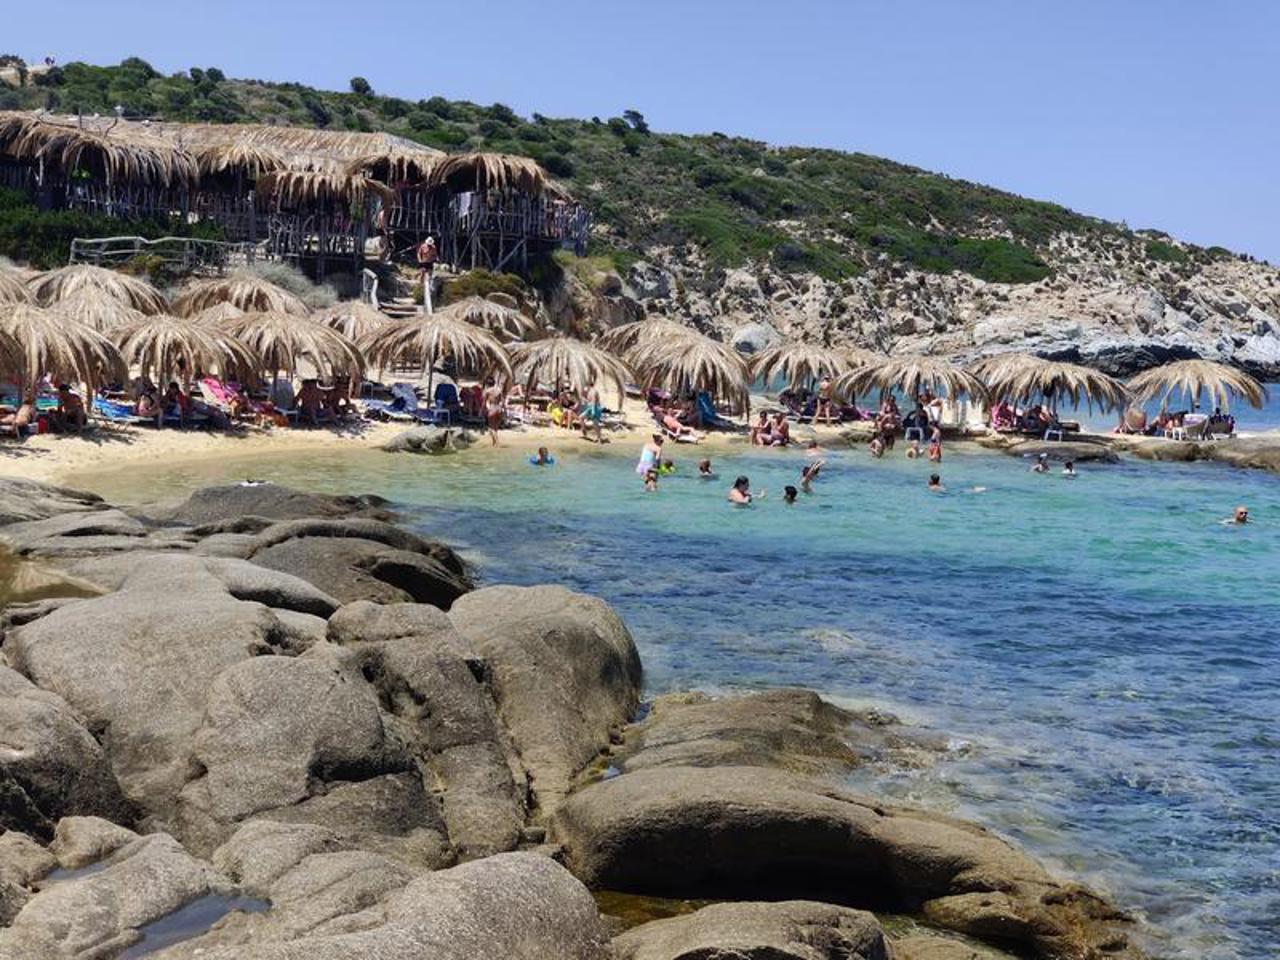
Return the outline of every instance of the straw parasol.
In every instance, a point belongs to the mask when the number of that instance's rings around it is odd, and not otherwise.
[[[278,312],[250,312],[223,322],[220,328],[240,341],[256,355],[263,369],[273,375],[282,370],[292,377],[297,374],[300,360],[306,360],[319,374],[327,371],[336,376],[346,376],[354,384],[359,384],[365,364],[363,355],[355,343],[334,329],[309,318]]]
[[[689,327],[661,317],[652,317],[615,326],[599,336],[596,341],[598,346],[621,357],[638,344],[649,340],[694,335],[698,332]]]
[[[193,146],[190,150],[196,161],[202,179],[226,174],[243,179],[255,180],[262,175],[284,169],[289,163],[282,152],[268,145],[241,140],[230,140],[217,142],[208,142]]]
[[[470,324],[484,328],[496,334],[505,334],[518,337],[532,331],[536,325],[517,310],[479,296],[472,295],[452,303],[438,311],[441,314],[456,318]]]
[[[767,347],[752,358],[750,365],[753,376],[758,379],[763,379],[766,385],[778,375],[782,375],[790,387],[802,386],[826,377],[836,377],[848,370],[851,365],[846,356],[840,351],[801,341],[785,341]]]
[[[282,313],[305,317],[311,312],[301,299],[286,289],[248,272],[238,270],[225,277],[195,282],[186,287],[173,303],[173,314],[183,317],[192,317],[219,303],[229,303],[245,312],[259,312]]]
[[[26,302],[30,301],[30,295],[26,284],[22,278],[21,274],[13,270],[0,269],[0,303],[15,303]]]
[[[563,383],[582,385],[605,382],[612,383],[616,390],[620,405],[625,401],[625,384],[632,376],[626,365],[611,354],[597,346],[564,336],[556,336],[550,338],[517,345],[510,351],[515,380],[526,385],[526,397],[538,381],[551,382],[558,386]]]
[[[107,332],[117,327],[145,319],[148,315],[115,298],[87,288],[83,288],[58,301],[55,306],[64,314],[101,332]],[[161,313],[152,316],[163,316]]]
[[[15,341],[22,353],[21,365],[26,382],[33,385],[41,376],[48,374],[57,379],[87,384],[91,388],[99,384],[127,377],[127,367],[115,345],[99,332],[66,316],[56,307],[44,308],[29,304],[0,304],[0,333]]]
[[[971,369],[986,382],[990,396],[1022,403],[1036,396],[1045,398],[1054,409],[1061,398],[1068,398],[1077,407],[1083,399],[1091,410],[1096,403],[1103,410],[1125,407],[1129,399],[1128,389],[1118,380],[1090,367],[1046,359],[1023,353],[1009,353],[979,360]]]
[[[652,338],[641,341],[628,352],[627,359],[632,368],[640,374],[646,387],[662,386],[676,393],[690,393],[703,390],[743,411],[749,410],[749,393],[751,374],[747,362],[730,346],[687,329],[684,334],[660,339]]]
[[[42,273],[29,282],[32,297],[39,305],[48,306],[80,292],[110,297],[144,314],[164,313],[167,309],[165,299],[154,287],[144,280],[102,267],[86,264],[75,264]]]
[[[109,335],[119,349],[126,363],[139,367],[142,376],[149,376],[153,370],[159,378],[168,378],[182,371],[189,377],[199,370],[218,371],[226,379],[242,379],[255,376],[261,368],[260,360],[249,348],[229,333],[202,326],[191,320],[162,315],[154,315],[114,328]]]
[[[341,302],[316,312],[312,318],[338,331],[352,340],[358,342],[389,323],[393,322],[390,317],[367,302],[358,300]]]
[[[7,331],[0,329],[0,378],[18,380],[22,378],[25,372],[25,358],[21,344]]]
[[[1238,396],[1255,408],[1261,408],[1268,399],[1267,390],[1258,380],[1241,370],[1221,363],[1197,359],[1171,362],[1144,372],[1132,378],[1128,385],[1136,400],[1142,402],[1161,395],[1162,404],[1166,404],[1171,393],[1179,393],[1193,403],[1198,402],[1202,393],[1208,393],[1214,408],[1228,409],[1229,397]]]
[[[360,344],[370,363],[381,369],[399,364],[420,364],[428,378],[429,391],[436,364],[451,356],[458,368],[483,373],[495,369],[509,379],[513,376],[510,361],[502,344],[488,331],[442,311],[434,314],[417,315],[404,322],[388,324],[363,339]]]
[[[864,394],[876,389],[883,391],[898,389],[907,397],[917,397],[925,390],[954,399],[961,395],[982,400],[986,394],[986,388],[977,377],[950,361],[939,357],[919,355],[903,355],[894,357],[887,357],[852,370],[839,377],[834,384],[835,392],[845,396]]]
[[[217,326],[226,321],[243,315],[246,311],[227,301],[223,301],[214,304],[200,311],[193,316],[188,318],[204,325]]]
[[[534,195],[541,193],[547,184],[546,173],[536,162],[526,157],[493,153],[465,153],[445,156],[432,164],[425,181],[429,188],[446,187],[455,191],[513,190]]]

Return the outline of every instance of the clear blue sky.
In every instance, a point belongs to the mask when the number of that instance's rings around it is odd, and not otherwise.
[[[607,117],[634,106],[660,131],[739,133],[778,144],[816,145],[867,152],[1066,205],[1136,227],[1156,227],[1204,245],[1220,244],[1280,263],[1280,0],[850,0],[589,2],[574,0],[385,3],[277,0],[11,0],[0,25],[0,52],[110,63],[138,54],[163,71],[217,65],[230,76],[293,81],[344,90],[351,75],[363,75],[381,92],[418,100],[436,94],[556,116]]]

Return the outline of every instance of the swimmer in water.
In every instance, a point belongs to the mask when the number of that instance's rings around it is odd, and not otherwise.
[[[656,469],[649,469],[644,476],[643,487],[645,492],[656,492],[658,489],[658,482],[659,474]]]
[[[940,493],[945,492],[946,489],[943,485],[939,474],[935,473],[930,476],[927,486],[927,489],[932,492],[936,492]]]
[[[699,478],[705,480],[712,480],[718,478],[712,469],[712,464],[710,459],[704,459],[699,462],[698,469]]]
[[[1062,472],[1062,476],[1066,478],[1074,478],[1078,476],[1077,472],[1075,470],[1073,461],[1067,460],[1064,465]]]
[[[869,451],[872,456],[878,459],[883,456],[885,449],[885,444],[883,438],[877,433],[871,440],[869,444]]]
[[[811,439],[806,446],[806,456],[819,456],[825,452],[825,448],[822,447],[816,439]]]
[[[757,495],[753,495],[750,489],[749,480],[747,476],[738,476],[728,494],[728,501],[735,506],[749,506],[756,500],[763,500],[767,492],[763,491]]]
[[[791,485],[786,485],[784,488],[784,497],[783,499],[785,504],[795,504],[797,496],[797,491],[795,487]]]
[[[536,456],[530,458],[530,464],[537,466],[546,466],[554,464],[554,458],[552,458],[547,447],[543,446],[538,448]]]
[[[1224,525],[1243,525],[1249,523],[1249,513],[1248,508],[1242,505],[1236,507],[1232,516],[1221,521]]]
[[[812,482],[817,479],[821,469],[826,461],[818,460],[808,464],[802,469],[801,478],[801,489],[806,493],[812,493]]]
[[[659,475],[664,476],[674,474],[676,469],[673,461],[669,459],[664,459],[658,467],[658,471]]]
[[[1047,453],[1039,454],[1035,463],[1030,471],[1039,474],[1046,474],[1049,470]]]
[[[921,453],[919,440],[913,438],[909,443],[905,453],[907,459],[916,459],[920,457]]]

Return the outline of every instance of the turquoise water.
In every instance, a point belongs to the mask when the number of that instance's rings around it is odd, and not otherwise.
[[[1021,841],[1039,857],[1109,891],[1155,926],[1161,955],[1191,958],[1263,958],[1280,954],[1280,713],[1275,702],[1280,674],[1280,477],[1209,464],[1082,465],[1079,479],[1032,475],[1021,460],[950,450],[941,469],[948,493],[925,491],[929,465],[900,458],[872,461],[863,450],[832,453],[814,494],[789,507],[780,502],[782,484],[796,482],[803,455],[768,451],[719,458],[717,483],[679,475],[644,495],[629,458],[569,445],[553,469],[527,467],[518,453],[436,459],[371,455],[252,462],[252,474],[331,491],[377,491],[397,501],[420,529],[462,546],[486,582],[557,582],[607,598],[628,622],[640,647],[650,693],[689,687],[724,689],[795,683],[855,702],[876,704],[951,734],[953,750],[943,763],[913,772],[867,771],[858,781],[906,800],[974,817]],[[770,493],[750,510],[725,504],[726,487],[739,472]],[[1241,529],[1219,524],[1237,503],[1247,504],[1257,522]],[[183,486],[211,477],[177,470],[157,482]],[[680,471],[692,474],[699,450],[680,448]],[[218,466],[223,476],[244,476],[245,466]]]

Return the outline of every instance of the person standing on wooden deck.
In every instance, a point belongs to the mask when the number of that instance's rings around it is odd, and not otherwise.
[[[419,266],[419,276],[423,291],[423,302],[424,312],[432,313],[431,296],[431,284],[433,276],[434,266],[438,257],[438,250],[433,236],[428,235],[417,248],[416,255]]]

